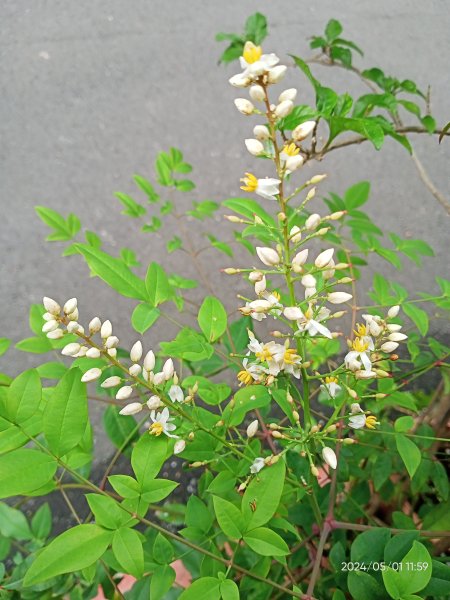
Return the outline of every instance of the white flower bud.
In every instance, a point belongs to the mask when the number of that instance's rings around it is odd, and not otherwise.
[[[100,333],[101,336],[104,340],[112,335],[112,325],[110,321],[106,320],[101,326]]]
[[[338,220],[347,213],[344,211],[338,211],[333,213],[329,216],[330,221],[331,220]]]
[[[266,289],[266,280],[265,275],[261,280],[256,282],[255,285],[255,293],[258,295],[262,294]]]
[[[115,348],[109,348],[108,350],[107,348],[107,353],[110,357],[115,358],[117,357],[117,349]]]
[[[331,259],[322,274],[324,279],[327,280],[331,279],[334,276],[335,272],[335,264],[333,259]],[[349,283],[352,282],[351,277]]]
[[[312,213],[307,219],[305,223],[305,226],[307,230],[313,230],[317,228],[321,221],[321,218],[319,214],[315,213]]]
[[[328,266],[332,258],[334,253],[334,249],[332,248],[327,250],[326,250],[319,254],[316,259],[315,262],[315,266],[320,269],[322,269]]]
[[[121,383],[122,379],[118,376],[111,376],[103,381],[101,384],[101,387],[106,389],[110,388],[115,387]]]
[[[280,118],[281,118],[285,117],[291,113],[294,107],[294,105],[292,101],[288,100],[284,100],[284,101],[277,105],[275,109],[275,115]]]
[[[287,67],[283,65],[277,65],[269,70],[268,75],[268,83],[271,84],[275,84],[279,82],[284,76],[287,70]]]
[[[48,297],[44,297],[43,299],[43,303],[45,310],[53,315],[59,315],[61,310],[60,306],[57,302],[52,299]]]
[[[291,88],[284,90],[280,95],[278,100],[280,103],[286,100],[294,101],[297,95],[297,89],[295,88]]]
[[[307,288],[315,288],[316,284],[316,280],[314,276],[310,274],[307,274],[302,277],[301,282],[302,285]]]
[[[382,329],[380,326],[375,320],[372,320],[368,323],[370,334],[377,338],[381,333]]]
[[[269,129],[264,125],[256,125],[253,130],[253,133],[256,139],[263,141],[269,139],[270,135]]]
[[[309,181],[308,181],[306,185],[315,185],[319,183],[324,180],[327,176],[326,174],[321,174],[313,176]]]
[[[73,321],[77,321],[79,317],[79,313],[78,308],[75,308],[74,311],[66,315],[68,320]]]
[[[265,98],[265,93],[263,87],[259,85],[254,85],[250,87],[249,92],[250,97],[253,101],[258,102],[264,102]]]
[[[286,307],[283,312],[284,315],[288,320],[293,321],[299,320],[303,316],[301,311],[300,308],[293,306],[295,307]]]
[[[244,88],[251,84],[251,79],[241,73],[235,75],[229,79],[229,83],[233,86],[239,88]]]
[[[54,320],[56,316],[48,312],[45,312],[42,316],[43,320],[46,321]]]
[[[86,355],[89,358],[95,359],[100,357],[101,355],[100,351],[96,348],[92,347],[87,350]]]
[[[155,373],[153,381],[154,385],[160,385],[165,382],[165,376],[163,372],[162,371],[157,373]]]
[[[304,161],[303,157],[299,154],[294,156],[290,156],[286,161],[285,166],[287,170],[287,171],[292,172],[296,170],[302,166],[304,162]]]
[[[132,393],[133,392],[133,388],[128,385],[127,385],[120,387],[116,394],[116,399],[119,400],[124,400],[128,398]]]
[[[293,226],[290,231],[289,234],[290,240],[295,244],[299,243],[301,240],[302,235],[301,232],[300,228],[297,226]]]
[[[150,410],[155,410],[161,407],[163,404],[160,398],[156,395],[152,395],[146,402],[147,406]]]
[[[155,365],[155,357],[154,353],[151,349],[150,351],[148,351],[144,359],[144,361],[143,365],[145,370],[148,371],[152,371]]]
[[[384,352],[389,353],[390,353],[397,349],[399,345],[397,342],[392,341],[388,341],[381,345],[380,349]]]
[[[354,374],[357,379],[369,379],[374,378],[378,375],[373,371],[359,370],[356,370]]]
[[[63,310],[66,315],[73,313],[77,307],[77,298],[72,298],[67,301],[64,305]]]
[[[66,356],[72,356],[72,357],[78,353],[81,347],[82,346],[78,343],[70,343],[64,347],[60,353]]]
[[[362,413],[363,412],[361,408],[359,403],[352,403],[350,409],[352,414]]]
[[[336,469],[337,465],[337,458],[335,453],[332,449],[328,447],[324,447],[322,450],[322,456],[325,463],[329,465],[332,469]]]
[[[47,333],[46,337],[50,339],[61,339],[64,335],[64,331],[61,329],[56,329],[52,331]]]
[[[108,349],[116,348],[118,346],[119,342],[119,340],[117,336],[110,336],[106,339],[105,343],[105,347]]]
[[[267,266],[277,266],[280,262],[280,257],[277,251],[269,247],[256,247],[256,251],[258,256],[263,263]]]
[[[166,380],[168,380],[173,376],[174,372],[174,367],[173,360],[170,358],[165,361],[165,362],[163,366],[162,371]]]
[[[177,455],[181,453],[185,450],[186,446],[186,444],[185,440],[177,440],[174,446],[174,454]]]
[[[139,362],[141,358],[143,353],[143,349],[141,341],[138,340],[132,347],[130,351],[130,359],[134,362]]]
[[[58,322],[55,320],[49,320],[44,324],[42,328],[42,332],[47,333],[53,331],[58,328]]]
[[[88,348],[84,346],[81,346],[79,352],[73,357],[82,357],[86,355]]]
[[[327,295],[327,301],[333,304],[340,304],[348,301],[352,299],[352,295],[346,292],[333,292]]]
[[[396,306],[393,306],[389,309],[387,314],[388,318],[394,318],[398,315],[400,310],[400,306],[398,305],[394,305]]]
[[[134,402],[127,405],[119,411],[120,416],[121,415],[133,415],[138,413],[142,411],[142,404],[138,402]]]
[[[240,112],[245,115],[251,115],[254,111],[254,106],[249,100],[242,98],[238,98],[234,100],[234,102],[236,107],[239,111]]]
[[[296,254],[293,259],[292,262],[293,267],[295,265],[294,264],[299,267],[303,266],[305,263],[308,257],[308,253],[309,253],[308,249],[304,249]]]
[[[402,325],[398,324],[388,324],[386,327],[389,332],[397,332],[401,330],[402,329]]]
[[[304,297],[305,295],[305,300],[307,300],[311,297],[317,294],[317,289],[314,287],[306,287],[305,290]]]
[[[133,364],[129,369],[128,371],[131,376],[136,377],[141,373],[142,367],[138,364]]]
[[[307,121],[302,123],[295,128],[292,133],[292,137],[295,141],[300,142],[307,138],[313,131],[316,125],[316,121]]]
[[[248,152],[254,156],[259,156],[263,154],[264,154],[264,147],[262,143],[256,139],[254,139],[248,138],[250,139],[245,139],[245,144],[248,151]]]
[[[74,333],[79,331],[82,327],[78,322],[74,321],[70,321],[67,325],[67,331],[70,333]]]
[[[258,430],[258,428],[259,424],[257,419],[256,419],[249,424],[246,431],[247,437],[250,438],[254,437]]]
[[[264,278],[264,274],[262,272],[258,271],[252,271],[249,275],[249,281],[253,283],[259,282],[260,281]]]
[[[102,373],[101,369],[97,368],[92,368],[85,372],[81,378],[81,381],[85,383],[94,381],[98,379],[101,375]]]
[[[100,320],[98,317],[94,317],[90,322],[88,327],[90,335],[91,334],[92,335],[100,331],[102,325]]]

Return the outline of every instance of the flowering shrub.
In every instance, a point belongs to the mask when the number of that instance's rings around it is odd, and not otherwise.
[[[64,254],[81,254],[94,274],[121,295],[138,301],[130,321],[140,337],[129,349],[120,344],[121,323],[85,314],[74,297],[63,303],[48,297],[31,308],[30,323],[35,335],[16,344],[20,350],[42,354],[59,351],[69,362],[47,361],[11,380],[3,375],[0,400],[0,497],[21,499],[0,504],[0,552],[5,561],[1,598],[95,598],[100,585],[106,598],[252,599],[301,598],[373,600],[449,597],[450,573],[443,557],[448,541],[449,487],[442,459],[442,425],[447,409],[449,347],[428,334],[428,313],[419,305],[429,302],[440,315],[449,309],[450,282],[437,277],[437,292],[412,298],[405,288],[376,273],[370,295],[374,305],[364,306],[356,299],[359,270],[373,251],[399,269],[401,253],[418,264],[433,252],[426,243],[390,235],[396,249],[386,247],[383,233],[362,210],[371,186],[365,181],[325,198],[326,212],[316,204],[322,173],[305,178],[303,164],[338,147],[332,141],[341,133],[352,129],[379,148],[386,134],[409,148],[407,129],[398,119],[400,105],[419,117],[428,132],[436,131],[434,120],[411,101],[399,99],[401,91],[422,96],[413,82],[395,80],[374,69],[360,75],[382,89],[356,100],[321,85],[301,58],[293,57],[318,94],[316,107],[295,104],[298,90],[279,86],[288,68],[275,54],[264,54],[260,44],[268,27],[259,14],[249,19],[245,36],[226,35],[231,44],[223,60],[240,59],[240,71],[229,80],[243,95],[234,101],[243,118],[254,118],[254,136],[244,141],[260,175],[242,173],[243,196],[222,201],[225,217],[236,228],[234,240],[249,252],[224,268],[224,278],[243,278],[248,288],[229,312],[212,292],[205,295],[192,323],[185,305],[193,306],[188,291],[199,283],[167,272],[159,262],[151,262],[144,280],[134,271],[140,265],[135,254],[125,247],[117,258],[102,249],[99,236],[86,230],[84,242],[76,238],[82,226],[73,213],[66,218],[43,206],[37,213],[52,229],[49,240],[69,242]],[[101,476],[91,469],[95,446],[87,399],[107,403],[103,427],[117,450]],[[181,177],[192,170],[179,150],[159,153],[156,163],[157,181],[164,190],[192,191],[194,183]],[[323,60],[351,69],[354,44],[340,37],[341,25],[331,20],[323,37],[313,37],[312,46],[323,51]],[[53,538],[50,503],[42,503],[29,521],[25,512],[30,499],[61,494],[74,524]],[[173,208],[144,176],[134,179],[159,214],[141,228],[144,233],[156,231]],[[196,490],[184,490],[176,503],[171,496],[178,484],[160,473],[172,455],[196,480]],[[156,344],[150,329],[161,318],[179,326],[176,338]],[[433,395],[417,389],[411,383],[433,369],[444,378]],[[185,216],[204,222],[220,208],[214,201],[195,202]],[[146,217],[147,207],[119,192],[125,215],[138,219]],[[191,239],[174,238],[167,243],[168,252],[184,250],[196,259]],[[232,259],[233,247],[208,233],[211,247]],[[131,589],[125,593],[119,584],[122,573],[133,576]],[[393,120],[372,115],[375,106],[387,109]],[[189,572],[190,586],[180,579],[181,565]],[[328,123],[328,137],[322,142],[321,126]]]

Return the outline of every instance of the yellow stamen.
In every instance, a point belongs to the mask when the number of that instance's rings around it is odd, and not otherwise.
[[[258,179],[251,173],[246,172],[248,173],[245,173],[245,177],[240,179],[240,181],[244,183],[245,185],[240,187],[243,191],[252,192],[256,191],[256,190],[258,186]]]
[[[367,428],[371,429],[375,429],[377,424],[376,417],[372,415],[366,417],[366,422],[365,424]]]
[[[298,155],[300,150],[294,143],[292,143],[284,146],[283,151],[285,154],[292,157]]]
[[[274,296],[278,303],[280,301],[281,297],[280,293],[277,291],[273,291],[272,294],[272,296]]]
[[[352,346],[353,350],[360,353],[365,352],[368,348],[370,343],[366,342],[362,342],[364,341],[359,337],[358,337],[353,341]]]
[[[330,377],[325,377],[325,383],[328,384],[334,383],[338,383],[338,378],[333,376],[328,376]]]
[[[237,375],[237,379],[243,384],[247,386],[251,384],[253,382],[253,378],[249,372],[245,370],[241,370]]]
[[[299,356],[293,348],[286,348],[283,359],[286,364],[294,364],[298,361],[299,357]]]
[[[156,422],[152,424],[149,429],[149,433],[152,435],[159,436],[163,433],[164,429],[163,424],[159,422]]]
[[[368,336],[367,326],[361,324],[357,324],[356,329],[357,330],[353,330],[356,336],[363,337]]]
[[[250,64],[254,63],[259,60],[262,54],[262,50],[261,46],[255,46],[251,41],[247,41],[244,46],[243,57],[246,62]]]
[[[263,361],[267,361],[271,359],[272,357],[272,355],[269,349],[265,347],[260,351],[262,352],[256,352],[255,355],[259,360]]]

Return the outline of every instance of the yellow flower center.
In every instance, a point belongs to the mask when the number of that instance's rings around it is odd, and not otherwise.
[[[313,318],[313,311],[311,307],[308,307],[308,308],[304,313],[306,319],[309,320]]]
[[[298,155],[300,150],[294,143],[292,143],[284,146],[283,151],[286,155],[290,156],[290,157]]]
[[[336,383],[337,385],[338,381],[337,377],[329,376],[330,377],[325,377],[325,383],[327,384]]]
[[[253,382],[253,378],[248,371],[244,370],[242,370],[237,374],[237,379],[243,384],[247,386],[251,384]]]
[[[256,190],[258,186],[258,179],[251,173],[245,173],[245,177],[240,179],[240,181],[244,183],[246,185],[241,186],[242,191],[252,192],[256,191]]]
[[[272,357],[272,355],[270,351],[267,347],[263,347],[263,348],[260,352],[256,352],[255,355],[259,360],[263,361],[267,361],[271,359]]]
[[[244,46],[243,57],[246,62],[250,64],[254,63],[259,60],[262,54],[262,50],[261,46],[255,46],[251,41],[247,41]]]
[[[272,294],[277,301],[278,302],[280,301],[281,297],[280,293],[277,291],[273,291]]]
[[[285,351],[283,359],[286,364],[294,364],[298,361],[299,357],[298,353],[297,355],[295,349],[287,348]]]
[[[149,429],[149,433],[152,435],[159,436],[163,433],[164,429],[164,425],[160,422],[156,422],[151,425]]]
[[[358,337],[353,341],[352,346],[353,350],[360,353],[365,352],[368,348],[370,343],[366,342],[362,342],[364,341],[359,337]]]
[[[365,424],[367,428],[371,429],[375,429],[377,424],[376,417],[372,415],[366,417],[366,422]]]
[[[368,334],[369,334],[366,326],[361,324],[357,324],[356,329],[357,330],[354,330],[355,335],[362,337],[368,336]]]

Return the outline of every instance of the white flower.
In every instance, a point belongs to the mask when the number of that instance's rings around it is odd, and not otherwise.
[[[259,140],[250,138],[249,139],[245,139],[245,144],[248,151],[248,152],[254,156],[259,156],[263,154],[264,154],[265,150],[263,145]]]
[[[295,307],[286,307],[283,312],[284,316],[289,320],[291,321],[295,321],[301,319],[303,316],[303,314],[299,307],[293,306]]]
[[[100,334],[103,339],[106,339],[112,335],[112,326],[111,322],[108,320],[101,325]]]
[[[70,343],[64,347],[61,352],[62,355],[74,357],[80,350],[81,346],[79,343]]]
[[[279,344],[275,344],[274,351],[275,349],[274,358],[278,372],[282,370],[298,379],[300,378],[300,364],[302,359],[294,348],[289,348],[289,341],[288,339],[284,345]],[[269,368],[269,372],[274,375],[278,374],[275,369],[273,373]]]
[[[269,139],[270,135],[269,129],[264,125],[256,125],[253,130],[253,133],[256,139],[263,141]]]
[[[64,331],[61,329],[59,328],[45,334],[47,335],[45,336],[50,339],[61,339],[64,335]]]
[[[255,363],[250,363],[246,357],[242,362],[243,368],[237,375],[237,379],[239,380],[240,384],[249,385],[254,383],[255,381],[258,382],[262,381],[266,375],[266,371],[267,371],[263,365]]]
[[[292,138],[296,141],[301,141],[305,139],[312,133],[316,125],[316,121],[306,121],[295,128],[292,133]]]
[[[400,306],[398,305],[394,305],[396,306],[393,306],[389,309],[387,314],[388,318],[394,318],[398,315],[400,310]]]
[[[263,273],[260,271],[251,271],[249,275],[249,281],[253,283],[259,282],[260,281],[265,277]]]
[[[76,333],[74,332],[84,333],[84,329],[80,324],[75,321],[72,321],[67,324],[67,331],[70,333]]]
[[[229,79],[229,83],[233,86],[239,88],[243,88],[248,87],[251,83],[252,80],[247,76],[241,73],[233,76]]]
[[[94,381],[98,379],[101,375],[102,373],[101,369],[97,368],[92,368],[85,372],[81,378],[81,381],[85,383]]]
[[[130,351],[130,359],[134,362],[138,362],[141,358],[143,353],[143,349],[141,341],[138,340],[132,347]]]
[[[55,320],[50,320],[45,322],[42,328],[42,332],[44,333],[48,333],[58,328],[58,322]]]
[[[108,388],[115,387],[121,383],[122,379],[118,376],[111,376],[103,381],[101,385],[102,388]]]
[[[136,377],[141,373],[142,367],[138,364],[134,363],[136,364],[131,365],[128,371],[131,376]]]
[[[177,441],[174,446],[174,454],[177,455],[181,453],[185,450],[186,446],[186,441],[181,439]]]
[[[240,58],[240,64],[243,71],[242,75],[250,78],[251,79],[256,79],[265,73],[271,74],[270,73],[273,67],[278,64],[279,58],[274,54],[262,54],[262,48],[253,44],[251,41],[247,41],[245,44],[242,56]]]
[[[333,399],[338,395],[342,388],[341,387],[338,383],[338,379],[335,377],[330,376],[332,377],[325,377],[325,383],[320,386],[322,390],[326,391],[329,395]]]
[[[243,114],[247,116],[252,114],[254,111],[254,106],[249,100],[242,98],[238,98],[234,100],[234,101],[236,108]]]
[[[302,237],[301,230],[298,226],[294,225],[291,229],[289,233],[289,237],[292,243],[296,244],[300,242]]]
[[[305,226],[307,230],[313,230],[317,228],[321,221],[321,218],[319,214],[315,213],[312,213],[307,219],[305,223]]]
[[[66,315],[73,313],[77,307],[77,298],[72,298],[67,301],[64,305],[63,310]]]
[[[337,465],[337,458],[335,453],[332,449],[328,447],[324,447],[322,450],[322,456],[325,463],[329,465],[332,469],[336,469]]]
[[[147,400],[146,404],[147,406],[150,410],[154,410],[159,408],[165,404],[161,401],[161,400],[157,395],[153,395]]]
[[[310,274],[307,274],[302,277],[301,282],[302,285],[307,288],[315,288],[316,284],[316,280],[314,276]]]
[[[100,331],[102,325],[100,320],[98,317],[94,317],[90,322],[88,327],[90,335],[91,334],[92,335]]]
[[[332,248],[331,248],[320,253],[317,257],[315,261],[315,266],[320,269],[327,267],[332,259],[334,253],[334,249]]]
[[[280,160],[282,165],[285,169],[285,174],[288,174],[299,168],[303,164],[304,160],[302,156],[299,154],[300,150],[294,143],[285,145],[280,154]]]
[[[257,295],[261,295],[266,289],[266,279],[264,275],[263,278],[255,283],[255,292]]]
[[[116,348],[118,346],[119,342],[119,340],[117,336],[110,336],[106,339],[105,343],[105,347],[108,349]]]
[[[169,390],[168,394],[172,402],[180,402],[180,403],[184,401],[184,394],[182,388],[178,385],[172,385]]]
[[[166,379],[164,374],[161,370],[161,372],[155,373],[153,378],[153,382],[156,386],[160,385],[164,383]]]
[[[148,371],[152,371],[155,365],[155,357],[154,353],[151,349],[150,351],[148,351],[144,359],[144,363],[143,365],[145,370]]]
[[[364,367],[365,371],[370,372],[371,370],[371,362],[370,357],[368,352],[370,343],[366,341],[359,337],[356,337],[352,343],[352,350],[348,352],[344,359],[347,368],[352,371],[358,371],[361,366],[361,362]]]
[[[258,458],[255,458],[251,466],[250,467],[250,471],[252,474],[256,474],[260,472],[265,465],[265,463],[264,458],[260,457],[256,457]]]
[[[332,292],[328,294],[327,298],[328,302],[332,303],[333,304],[339,304],[347,302],[351,299],[352,299],[352,295],[348,293],[344,292]]]
[[[402,329],[402,325],[398,324],[387,324],[387,326],[386,327],[389,332],[398,332]]]
[[[278,118],[282,118],[285,117],[291,113],[294,107],[294,105],[292,101],[288,100],[284,100],[277,105],[275,109],[275,114]]]
[[[241,188],[243,191],[254,192],[265,199],[274,200],[279,193],[280,180],[272,178],[267,178],[257,179],[252,173],[246,172],[244,178],[241,178],[241,182],[245,184]]]
[[[302,250],[296,254],[292,260],[292,270],[297,273],[299,273],[302,271],[302,267],[306,261],[308,257],[308,253],[309,253],[308,249],[304,249]]]
[[[132,394],[133,390],[134,389],[130,386],[125,385],[127,386],[123,386],[117,391],[116,395],[116,399],[118,400],[122,400],[126,399]]]
[[[258,430],[259,423],[257,419],[256,419],[250,423],[247,428],[246,433],[248,438],[250,438],[254,437]]]
[[[388,342],[383,343],[380,348],[383,352],[390,353],[397,349],[399,345],[397,342],[392,341],[388,341]]]
[[[256,102],[264,102],[265,98],[265,94],[264,89],[262,86],[258,85],[252,85],[249,90],[249,94],[252,100]]]
[[[355,403],[351,405],[351,415],[349,419],[349,426],[355,429],[360,429],[366,427],[370,429],[375,429],[375,425],[377,424],[376,418],[372,415],[366,415],[361,408],[359,404]]]
[[[297,89],[295,88],[291,88],[284,90],[280,95],[278,101],[282,102],[286,100],[294,101],[297,95]]]
[[[173,360],[170,358],[165,361],[165,362],[163,366],[162,371],[167,382],[174,374],[174,367]]]
[[[402,333],[397,332],[393,332],[388,336],[388,340],[395,342],[397,342],[404,341],[408,336]]]
[[[269,247],[256,247],[256,251],[259,258],[266,266],[277,266],[280,262],[280,257],[277,251]]]
[[[283,65],[279,65],[270,69],[268,73],[268,82],[271,84],[275,84],[279,82],[285,75],[287,70],[287,67]]]
[[[119,414],[124,415],[131,415],[139,413],[142,409],[143,408],[141,403],[137,402],[134,402],[127,405],[119,411]]]
[[[48,297],[44,297],[43,299],[43,303],[44,307],[48,313],[50,313],[53,315],[59,315],[61,310],[60,306],[57,302],[52,299]]]
[[[299,332],[308,332],[312,337],[319,333],[323,336],[332,339],[332,335],[328,328],[321,324],[321,322],[328,318],[331,312],[325,307],[320,307],[314,316],[313,306],[310,304],[307,310],[303,313],[301,318],[297,322]]]
[[[179,437],[170,433],[176,429],[176,425],[172,423],[173,419],[170,415],[169,411],[166,406],[160,413],[156,413],[153,409],[150,414],[150,419],[152,420],[152,424],[150,425],[149,432],[152,435],[159,436],[163,433],[167,436],[173,438],[177,438]]]

